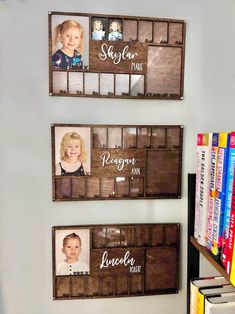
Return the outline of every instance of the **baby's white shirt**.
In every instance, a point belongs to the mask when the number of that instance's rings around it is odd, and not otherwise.
[[[56,275],[77,275],[77,273],[81,273],[88,272],[89,274],[89,267],[86,262],[80,261],[79,260],[75,262],[70,264],[64,261],[58,264],[57,267],[56,271]]]

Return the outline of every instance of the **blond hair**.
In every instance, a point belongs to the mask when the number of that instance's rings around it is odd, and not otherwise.
[[[117,31],[120,32],[121,32],[121,25],[119,21],[115,20],[113,21],[112,21],[109,27],[109,32],[112,32],[113,31],[112,28],[113,23],[116,23],[117,27]]]
[[[94,20],[93,25],[93,31],[96,31],[96,25],[99,24],[101,25],[101,30],[103,30],[103,25],[101,20]]]
[[[60,36],[67,30],[73,27],[77,27],[78,29],[81,33],[81,43],[79,49],[79,51],[82,55],[84,48],[84,30],[81,24],[75,21],[71,20],[66,20],[56,26],[54,30],[53,38],[52,43],[52,53],[53,55],[56,51]]]
[[[80,244],[80,248],[81,246],[81,240],[80,236],[75,233],[71,233],[71,234],[66,235],[64,239],[63,240],[63,247],[65,247],[67,243],[70,239],[78,239]]]
[[[66,148],[69,141],[74,140],[78,141],[80,142],[80,146],[81,152],[78,158],[78,159],[81,163],[86,161],[86,156],[85,143],[82,137],[82,136],[75,132],[68,132],[66,133],[65,133],[61,141],[60,146],[60,158],[65,161],[67,159]]]

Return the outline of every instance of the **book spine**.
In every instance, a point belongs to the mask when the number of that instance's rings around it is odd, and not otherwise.
[[[216,168],[218,153],[218,143],[219,133],[213,133],[212,138],[211,162],[210,165],[210,185],[209,206],[208,218],[207,237],[207,247],[210,251],[212,247],[213,224],[214,220],[215,200],[215,196],[216,196],[215,192],[216,174]]]
[[[197,294],[198,300],[197,314],[204,314],[204,296],[199,290],[198,292],[198,296]]]
[[[226,245],[226,272],[230,275],[232,276],[232,271],[231,269],[233,265],[235,262],[234,244],[235,228],[235,175],[234,177],[233,184],[233,188],[231,206],[230,219],[229,228],[229,232],[228,239]],[[234,276],[235,277],[235,273]],[[234,279],[235,282],[235,278]]]
[[[210,165],[211,159],[212,137],[212,133],[205,133],[202,137],[202,152],[201,156],[200,175],[200,182],[199,205],[199,214],[198,237],[198,243],[203,246],[207,246],[207,237],[208,215],[209,201],[210,179]]]
[[[198,288],[194,286],[192,282],[190,284],[190,314],[197,314],[197,298]]]
[[[215,203],[215,199],[214,197],[210,195],[209,198],[209,205],[208,218],[207,235],[207,249],[210,250],[211,250],[212,246],[213,236],[213,227],[214,219]]]
[[[195,196],[195,211],[194,230],[194,236],[197,240],[198,238],[199,218],[199,208],[200,190],[200,171],[201,163],[202,145],[202,134],[200,133],[201,134],[197,134],[197,139],[196,158],[196,177]]]
[[[234,287],[235,285],[235,241],[233,240],[232,256],[231,266],[230,277],[230,281]],[[233,237],[234,239],[234,235],[233,233]]]
[[[224,132],[219,134],[219,142],[218,157],[216,173],[216,191],[220,193],[225,192],[226,187],[227,173],[227,163],[229,148],[230,137],[230,133],[226,133]]]
[[[211,250],[213,254],[217,256],[221,253],[222,241],[222,236],[224,216],[225,196],[226,187],[227,179],[227,164],[229,148],[230,134],[224,132],[219,134],[219,142],[218,155],[216,171],[216,191],[217,195],[215,199],[214,223],[213,226],[213,233],[212,238],[213,236],[212,246]]]
[[[225,194],[222,194],[222,193],[217,197],[215,199],[215,207],[214,214],[213,233],[213,237],[212,246],[211,250],[213,254],[217,256],[218,254],[219,256],[222,244],[222,228],[223,214],[223,210],[225,202]]]
[[[229,155],[228,157],[227,176],[226,190],[225,197],[224,219],[223,225],[222,236],[222,262],[225,268],[226,268],[227,262],[227,254],[228,242],[229,232],[230,220],[231,206],[233,190],[234,173],[235,159],[235,132],[231,132],[230,136]]]
[[[216,169],[218,154],[219,137],[219,133],[213,133],[212,138],[212,146],[211,157],[210,174],[210,191],[211,193],[215,193],[216,189]]]
[[[205,301],[205,314],[210,314],[211,312],[211,305],[206,299]]]

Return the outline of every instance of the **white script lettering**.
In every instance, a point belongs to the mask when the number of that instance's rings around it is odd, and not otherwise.
[[[127,251],[124,256],[124,257],[119,258],[115,258],[109,259],[108,257],[108,253],[106,250],[103,254],[102,259],[100,266],[100,269],[104,268],[108,268],[110,266],[115,266],[122,265],[126,266],[130,265],[133,266],[135,262],[135,259],[133,258],[129,258],[130,256],[130,251]]]
[[[138,53],[134,52],[134,53],[129,52],[129,46],[126,46],[124,47],[122,52],[115,52],[113,51],[114,47],[113,45],[109,46],[105,43],[103,45],[102,43],[101,50],[102,52],[98,54],[99,58],[102,60],[107,60],[105,59],[110,58],[112,59],[114,64],[119,64],[121,60],[124,60],[126,59],[133,60],[137,55],[138,57]]]
[[[123,170],[124,166],[127,165],[135,165],[136,161],[136,159],[134,158],[111,158],[111,154],[109,152],[105,152],[101,154],[100,157],[102,161],[102,166],[104,167],[106,165],[113,164],[117,165],[117,169],[120,171]]]

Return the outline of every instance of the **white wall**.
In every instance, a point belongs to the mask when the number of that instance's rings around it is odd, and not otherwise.
[[[187,173],[195,171],[195,153],[196,133],[200,131],[230,130],[234,129],[235,97],[235,60],[234,56],[235,44],[235,0],[156,0],[130,0],[113,2],[105,0],[94,1],[62,0],[0,0],[0,7],[0,192],[0,314],[61,314],[68,313],[99,314],[114,313],[131,314],[156,313],[163,314],[186,313],[186,242],[187,220]],[[48,93],[48,57],[47,12],[52,10],[76,12],[147,16],[184,19],[187,21],[186,59],[185,70],[185,96],[183,101],[138,100],[129,100],[50,97]],[[53,203],[51,191],[51,167],[50,124],[55,122],[68,123],[141,124],[181,124],[185,126],[184,139],[182,200],[155,200],[68,202]],[[51,226],[58,225],[111,223],[130,223],[159,222],[178,222],[182,225],[181,242],[180,289],[178,295],[153,296],[126,298],[65,301],[52,301]]]

